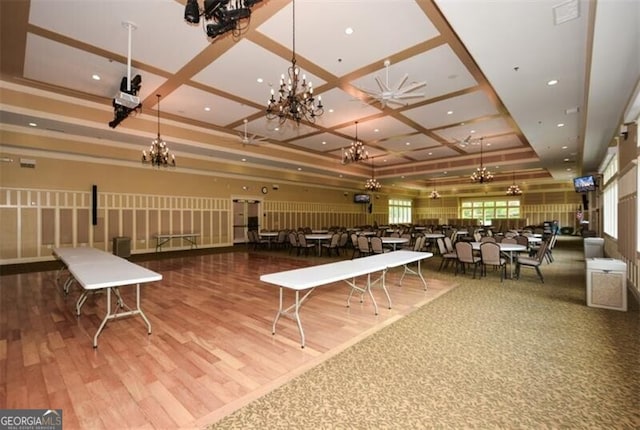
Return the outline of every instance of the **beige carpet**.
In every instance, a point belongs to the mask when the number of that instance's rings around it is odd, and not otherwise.
[[[210,426],[211,429],[317,429],[503,428],[640,429],[640,321],[634,300],[628,313],[585,307],[584,268],[581,245],[576,238],[564,238],[554,252],[555,262],[543,265],[545,284],[540,283],[533,271],[523,269],[522,279],[500,283],[498,273],[489,273],[487,278],[473,280],[470,275],[457,276],[460,286],[392,325],[378,332],[288,383]],[[435,257],[431,263],[429,276],[442,279],[453,277],[451,273],[433,273],[440,261]]]

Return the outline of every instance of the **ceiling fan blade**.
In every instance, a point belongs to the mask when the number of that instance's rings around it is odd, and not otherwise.
[[[405,73],[405,74],[395,87],[397,92],[399,90],[400,90],[404,84],[407,80],[408,78],[408,74]]]
[[[387,85],[383,84],[379,77],[375,76],[377,77],[374,78],[380,89],[380,91],[385,92],[391,91],[390,90]]]
[[[408,94],[398,94],[394,96],[394,98],[399,99],[413,98],[417,98],[424,97],[424,93],[410,93]]]
[[[426,81],[422,81],[424,82],[416,82],[411,84],[403,89],[400,90],[400,89],[396,91],[397,93],[402,94],[414,91],[425,86],[426,86]]]

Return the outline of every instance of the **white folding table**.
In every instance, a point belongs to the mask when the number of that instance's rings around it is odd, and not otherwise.
[[[286,271],[263,275],[259,276],[261,281],[275,285],[279,287],[279,307],[272,325],[272,334],[275,334],[276,324],[281,316],[289,317],[296,321],[300,334],[302,348],[305,344],[305,338],[299,314],[300,308],[316,287],[340,281],[344,281],[352,288],[346,302],[350,307],[350,300],[354,292],[360,292],[362,301],[364,294],[368,293],[374,306],[374,313],[378,315],[378,307],[371,290],[378,283],[388,299],[389,308],[391,308],[391,301],[385,283],[385,275],[389,268],[404,266],[404,271],[400,279],[400,286],[406,274],[414,274],[420,277],[426,291],[427,285],[421,272],[420,265],[421,260],[432,257],[432,253],[399,250],[395,252],[374,255],[352,260],[348,260]],[[284,302],[284,289],[293,290],[295,295],[294,302],[285,309]],[[364,287],[357,286],[355,278],[360,276],[366,276],[367,280]],[[383,272],[380,277],[372,281],[371,275],[376,272]],[[415,270],[407,266],[412,263],[418,263]],[[301,298],[301,291],[307,290]]]
[[[102,289],[106,289],[107,297],[107,306],[106,313],[93,339],[93,347],[97,348],[97,340],[106,324],[110,320],[139,314],[146,324],[149,334],[151,334],[151,324],[140,307],[140,283],[158,281],[162,279],[162,275],[109,253],[88,247],[79,248],[57,248],[53,249],[53,255],[63,263],[70,276],[65,282],[65,292],[68,292],[69,287],[74,280],[84,289],[76,304],[76,315],[80,315],[81,308],[90,293]],[[136,284],[136,307],[132,309],[125,304],[116,288]],[[111,298],[111,292],[112,288],[118,299],[116,308],[112,311]]]
[[[155,235],[156,243],[156,252],[161,251],[162,246],[167,243],[173,239],[182,239],[190,244],[191,249],[197,248],[197,238],[201,235],[197,233],[183,233],[181,234],[159,234]]]

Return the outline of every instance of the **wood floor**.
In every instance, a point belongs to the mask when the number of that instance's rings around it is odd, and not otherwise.
[[[296,323],[289,319],[281,319],[273,336],[271,328],[278,301],[278,288],[259,282],[259,275],[332,261],[325,257],[293,258],[284,251],[218,253],[150,261],[140,264],[162,274],[164,280],[142,286],[142,308],[151,322],[153,333],[148,335],[141,317],[130,317],[110,322],[99,338],[97,350],[92,347],[92,339],[105,311],[105,295],[90,296],[78,318],[73,311],[79,292],[75,286],[67,297],[56,283],[56,271],[0,276],[0,408],[63,409],[63,429],[153,428],[158,429],[201,428],[276,387],[445,292],[454,286],[430,278],[429,269],[423,270],[429,286],[425,292],[417,276],[404,277],[402,288],[397,284],[403,269],[391,270],[387,282],[393,303],[392,309],[387,309],[386,300],[380,289],[374,292],[381,312],[376,316],[369,300],[346,307],[348,286],[342,282],[321,287],[315,290],[301,312],[307,344],[302,350]],[[134,303],[135,297],[133,286],[120,289],[126,302]]]

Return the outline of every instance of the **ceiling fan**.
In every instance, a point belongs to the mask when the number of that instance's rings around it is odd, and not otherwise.
[[[389,105],[393,105],[404,106],[408,104],[402,100],[414,98],[424,97],[424,93],[414,93],[414,91],[423,87],[426,86],[426,81],[418,82],[413,82],[406,86],[404,86],[408,78],[408,74],[405,74],[399,82],[393,87],[390,86],[389,81],[389,73],[390,61],[385,59],[384,64],[386,71],[385,83],[377,76],[374,78],[378,86],[379,90],[360,89],[370,97],[380,102],[382,107]]]
[[[243,120],[244,125],[244,129],[243,133],[238,133],[238,137],[243,146],[249,144],[255,144],[259,142],[266,141],[268,137],[259,137],[255,134],[249,134],[247,128],[248,119]]]
[[[464,139],[460,141],[456,140],[457,145],[463,148],[464,148],[470,145],[479,145],[482,138],[473,138],[471,134]]]

